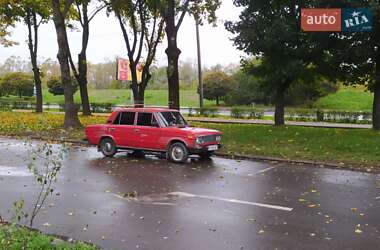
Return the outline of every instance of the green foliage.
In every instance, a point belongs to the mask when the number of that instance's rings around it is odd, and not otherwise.
[[[20,99],[23,96],[33,96],[34,92],[34,81],[32,76],[28,74],[21,72],[16,72],[12,73],[9,73],[4,75],[0,80],[0,96],[5,95],[14,95],[19,96]]]
[[[241,119],[241,118],[258,119],[262,119],[263,116],[263,112],[256,110],[258,109],[253,108],[249,108],[233,107],[231,110],[231,117]]]
[[[0,250],[26,249],[31,250],[96,250],[97,248],[93,246],[80,242],[74,243],[68,243],[61,240],[58,240],[51,236],[44,235],[37,231],[17,226],[0,225]],[[53,245],[53,240],[55,242]]]
[[[329,58],[323,46],[318,43],[313,34],[301,31],[300,24],[300,8],[309,5],[310,1],[306,1],[302,4],[296,4],[290,0],[271,1],[257,0],[253,1],[237,0],[233,4],[243,8],[239,22],[226,22],[226,28],[235,35],[234,42],[237,48],[256,58],[259,61],[245,60],[243,63],[243,67],[247,73],[251,74],[257,77],[261,89],[270,99],[272,103],[276,104],[276,124],[282,125],[283,116],[281,117],[285,102],[285,95],[293,84],[315,84],[319,82],[322,76],[327,78],[334,73],[327,67],[322,67],[327,59]]]
[[[266,94],[261,88],[260,83],[255,76],[247,74],[242,71],[237,71],[232,77],[234,84],[232,84],[232,90],[228,94],[226,98],[226,104],[231,105],[250,105],[254,103],[262,104],[266,104],[270,103],[270,98]]]
[[[209,100],[216,100],[217,105],[219,105],[219,101],[223,99],[229,92],[232,88],[232,80],[228,75],[223,72],[219,71],[214,71],[216,72],[210,72],[204,77],[204,81],[203,88],[204,98],[208,99]]]
[[[54,95],[64,95],[64,88],[60,77],[56,76],[52,76],[47,82],[47,86],[49,90],[50,93]],[[71,81],[73,85],[74,93],[78,91],[78,83],[77,81],[73,76]]]
[[[110,88],[113,89],[125,89],[125,84],[122,83],[124,82],[117,80],[113,80],[111,83],[111,84]]]

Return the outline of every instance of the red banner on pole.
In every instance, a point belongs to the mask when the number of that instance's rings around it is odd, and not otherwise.
[[[118,58],[117,61],[117,80],[124,81],[132,81],[132,76],[130,66],[130,64],[128,60],[122,58]],[[143,64],[139,63],[136,68],[137,81],[140,82],[142,81],[142,78]]]

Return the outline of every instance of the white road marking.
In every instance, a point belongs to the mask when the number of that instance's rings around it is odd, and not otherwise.
[[[261,174],[269,171],[275,168],[276,167],[271,167],[264,169],[255,173],[255,175]]]
[[[274,205],[259,203],[246,201],[234,199],[228,199],[214,196],[198,195],[182,192],[172,192],[168,194],[170,195],[182,197],[195,198],[207,199],[223,201],[227,202],[240,204],[249,205],[274,209],[290,212],[294,209],[292,208],[281,206]]]
[[[376,199],[380,199],[380,195],[379,197],[374,198]]]
[[[120,195],[116,194],[114,194],[112,195],[120,199],[122,199],[128,201],[133,201],[139,203],[145,204],[158,205],[175,206],[177,205],[174,203],[158,202],[152,202],[140,201],[136,198],[132,198],[124,197]]]

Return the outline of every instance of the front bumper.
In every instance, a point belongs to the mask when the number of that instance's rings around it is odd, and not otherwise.
[[[207,152],[213,152],[222,148],[224,146],[221,144],[212,144],[210,145],[205,145],[198,148],[193,148],[189,149],[191,155],[192,154],[199,154]],[[214,146],[212,145],[216,145],[219,147],[215,150],[209,150],[209,146]]]

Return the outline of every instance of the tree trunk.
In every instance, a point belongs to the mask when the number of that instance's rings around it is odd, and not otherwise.
[[[377,51],[376,63],[375,80],[374,93],[373,112],[373,129],[378,130],[380,130],[380,51]]]
[[[169,108],[174,109],[180,110],[180,104],[179,81],[179,76],[178,63],[181,52],[177,46],[177,29],[175,23],[175,0],[169,0],[168,3],[168,8],[167,15],[165,18],[166,27],[165,29],[167,37],[168,42],[168,46],[165,52],[166,52],[168,60],[168,66],[167,70],[169,93]]]
[[[55,26],[57,36],[58,48],[59,48],[57,57],[60,64],[61,80],[63,84],[64,90],[64,98],[65,102],[64,109],[65,113],[64,122],[64,127],[69,128],[80,127],[81,125],[78,116],[78,106],[75,104],[73,94],[74,96],[74,90],[70,73],[70,65],[69,60],[70,54],[65,23],[65,19],[61,11],[60,0],[52,0],[53,6],[53,18]]]
[[[219,97],[217,95],[216,100],[216,105],[219,106]]]
[[[28,46],[30,54],[33,73],[34,80],[36,91],[36,101],[35,112],[38,113],[42,113],[43,111],[43,103],[42,88],[40,72],[37,61],[38,45],[38,27],[36,13],[29,10],[27,14],[26,21],[28,28]],[[34,43],[33,40],[33,36],[32,27],[33,25],[34,33]]]
[[[83,13],[83,23],[82,46],[82,50],[78,57],[78,64],[79,78],[78,82],[79,86],[82,105],[83,115],[87,116],[91,116],[91,109],[89,101],[88,90],[88,84],[87,73],[88,69],[87,64],[87,58],[86,53],[88,45],[90,31],[89,33],[89,23],[90,21],[88,17],[88,3],[89,2],[85,1],[82,3],[83,7],[82,15]]]
[[[277,92],[275,102],[275,125],[277,126],[281,126],[285,125],[285,120],[284,116],[285,112],[284,113],[285,103],[285,91],[281,90],[283,89],[278,89]]]
[[[377,78],[374,89],[374,94],[373,111],[373,129],[378,130],[380,130],[380,82]]]
[[[83,115],[88,116],[92,115],[91,114],[91,109],[89,99],[88,90],[87,85],[88,87],[87,70],[87,64],[86,53],[80,53],[78,57],[78,61],[79,69],[78,67],[79,77],[79,81],[78,81],[81,99],[82,105]]]

